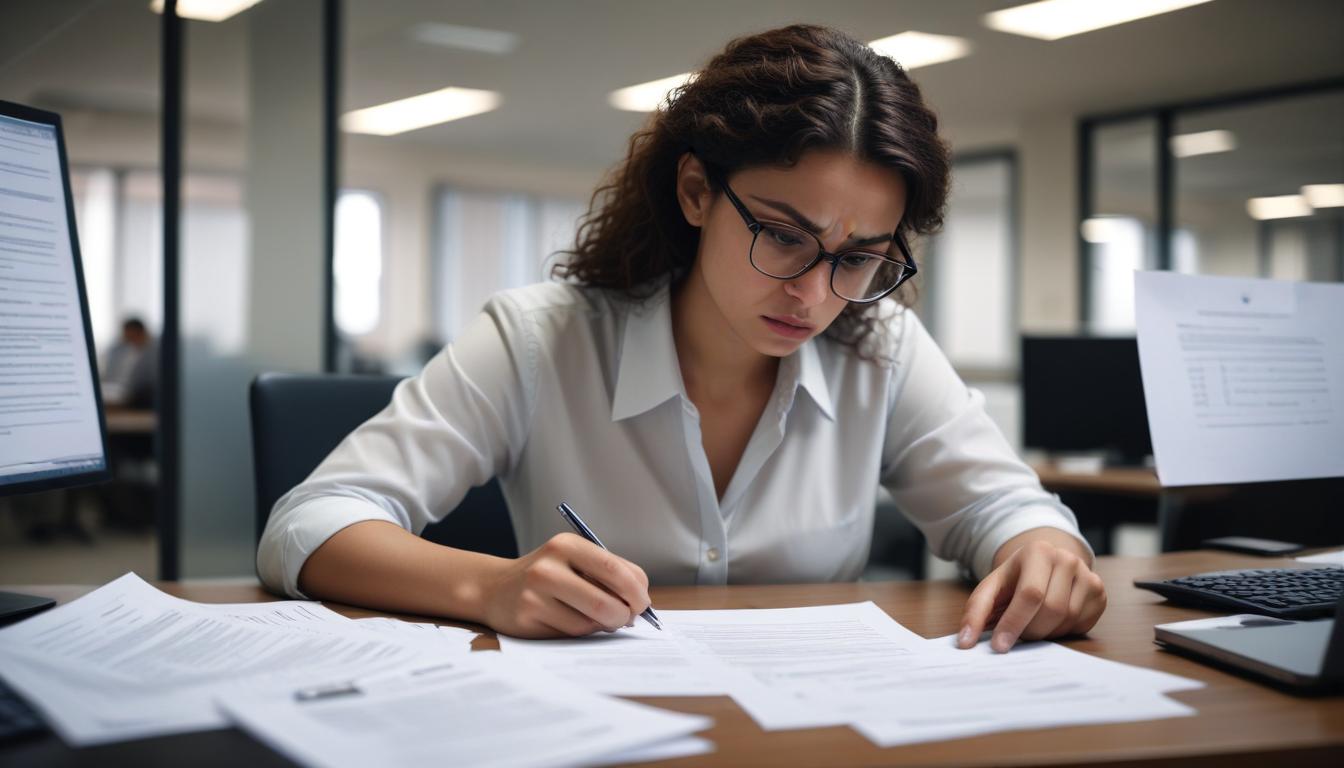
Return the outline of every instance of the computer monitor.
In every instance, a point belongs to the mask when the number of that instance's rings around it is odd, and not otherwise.
[[[61,122],[56,114],[0,100],[0,496],[93,483],[110,477],[106,432]],[[0,620],[34,609],[31,599],[0,592]]]
[[[1023,336],[1021,357],[1024,447],[1054,452],[1104,452],[1111,463],[1139,465],[1152,451],[1136,341],[1134,337]]]

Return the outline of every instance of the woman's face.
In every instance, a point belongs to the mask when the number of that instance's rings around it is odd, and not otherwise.
[[[713,196],[682,197],[683,211],[691,223],[702,227],[699,248],[691,279],[699,277],[730,331],[752,349],[764,355],[782,357],[792,353],[807,340],[823,332],[848,303],[830,290],[830,264],[822,260],[806,273],[792,280],[779,280],[757,272],[748,259],[753,235],[725,194],[715,187]],[[787,223],[814,233],[828,251],[834,253],[895,232],[906,203],[906,188],[898,172],[858,159],[845,151],[809,151],[792,167],[756,167],[734,173],[727,182],[757,220]],[[889,240],[864,247],[881,252],[888,250]],[[683,188],[688,168],[682,163]]]

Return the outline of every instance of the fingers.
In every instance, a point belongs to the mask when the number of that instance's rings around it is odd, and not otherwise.
[[[958,647],[965,649],[973,647],[978,641],[986,626],[996,618],[995,613],[1002,608],[1011,592],[1004,589],[1004,583],[1011,584],[1016,575],[1017,561],[1011,560],[1001,567],[988,575],[973,591],[967,602],[961,623],[961,628],[957,640]]]
[[[1075,585],[1075,596],[1080,602],[1080,609],[1071,615],[1077,616],[1068,630],[1068,634],[1084,634],[1093,628],[1103,613],[1108,603],[1104,583],[1099,575],[1094,572],[1089,571],[1079,577]]]
[[[550,593],[558,600],[607,630],[614,630],[627,624],[636,615],[626,603],[616,596],[570,569],[557,566],[556,571],[550,578]]]
[[[1053,570],[1051,558],[1024,551],[1015,586],[1010,587],[1013,594],[1010,602],[997,623],[991,642],[992,649],[1001,653],[1010,649],[1035,617],[1045,599]]]
[[[1074,590],[1074,585],[1081,563],[1075,560],[1067,563],[1057,564],[1051,573],[1045,596],[1035,615],[1021,634],[1021,640],[1037,640],[1055,635],[1060,627],[1072,623],[1071,618],[1078,614],[1070,614],[1070,603]]]
[[[551,539],[547,546],[553,545],[561,550],[563,558],[568,561],[572,568],[590,578],[629,606],[636,616],[652,604],[648,594],[648,579],[643,570],[637,566],[580,537],[570,534],[561,534]]]

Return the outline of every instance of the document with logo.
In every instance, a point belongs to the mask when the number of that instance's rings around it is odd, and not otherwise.
[[[1344,303],[1344,285],[1186,275],[1169,272],[1137,272],[1136,277],[1136,313],[1139,354],[1158,477],[1164,486],[1237,483],[1344,476]]]

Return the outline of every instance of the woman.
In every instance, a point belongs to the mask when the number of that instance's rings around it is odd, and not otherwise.
[[[261,541],[258,572],[274,590],[399,611],[472,620],[518,636],[578,635],[625,626],[649,605],[648,584],[841,580],[857,578],[868,555],[876,487],[883,483],[940,556],[957,560],[982,580],[967,603],[959,644],[970,648],[997,621],[991,646],[1004,652],[1016,641],[1088,631],[1105,607],[1105,592],[1072,516],[1019,461],[914,316],[887,298],[916,271],[905,240],[938,227],[947,192],[948,154],[919,90],[897,64],[833,29],[793,26],[733,41],[632,138],[627,159],[595,196],[570,258],[556,270],[564,280],[499,294],[458,339],[397,389],[390,406],[347,438],[306,480],[277,503]],[[506,559],[435,545],[415,535],[492,477],[501,480],[523,557]],[[612,549],[610,553],[566,531],[555,504],[569,501]]]

